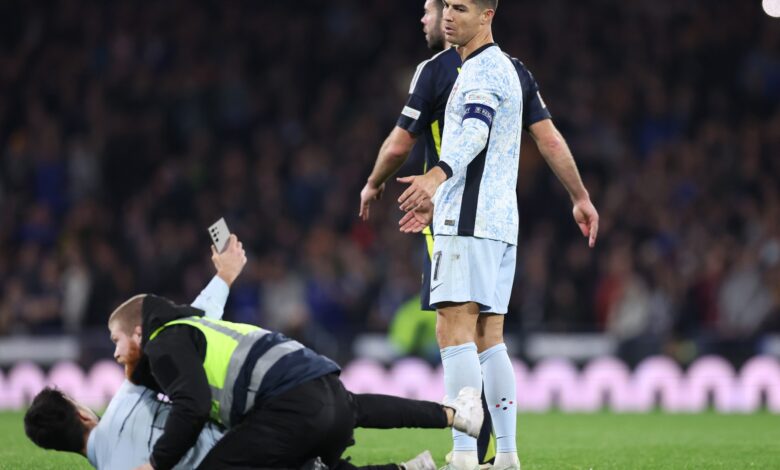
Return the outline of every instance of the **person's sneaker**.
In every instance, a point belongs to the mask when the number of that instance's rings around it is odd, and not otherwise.
[[[449,452],[445,458],[446,465],[439,470],[480,470],[482,467],[473,455],[469,456],[468,453],[457,453]]]
[[[491,461],[479,464],[479,470],[490,470],[492,467],[492,461]],[[445,463],[447,464],[451,464],[452,460],[452,454],[453,456],[452,450],[445,455]]]
[[[451,463],[447,463],[447,464],[439,469],[437,470],[464,470],[455,466]],[[479,466],[474,468],[474,470],[479,470],[483,468],[483,467],[484,466],[480,465]]]
[[[438,470],[431,454],[428,450],[426,450],[420,454],[407,462],[401,464],[400,466],[402,470]]]
[[[496,459],[493,465],[489,467],[492,470],[521,470],[521,465],[517,454],[513,453],[499,453],[496,455]]]
[[[484,417],[484,413],[481,401],[481,394],[474,387],[464,387],[459,391],[458,395],[454,400],[446,397],[443,402],[443,406],[451,408],[455,411],[453,422],[453,427],[457,430],[466,433],[474,438],[478,438]]]
[[[497,467],[494,465],[488,464],[484,464],[480,465],[480,469],[483,470],[521,470],[521,466],[519,461],[517,461],[515,465],[499,467]]]

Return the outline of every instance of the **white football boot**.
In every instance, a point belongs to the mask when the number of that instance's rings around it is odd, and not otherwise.
[[[446,460],[447,464],[440,470],[480,470],[480,467],[476,451],[453,451],[449,453],[448,452]]]
[[[484,417],[484,413],[481,400],[481,393],[472,387],[464,387],[459,391],[458,395],[454,400],[446,397],[443,402],[443,406],[451,408],[454,410],[453,428],[465,433],[476,439],[479,435]]]
[[[453,453],[455,451],[451,451],[446,454],[445,459],[445,461],[448,465],[444,468],[451,468],[450,465],[451,463],[452,465]],[[493,467],[491,463],[481,463],[483,464],[479,464],[479,470],[489,470]]]
[[[521,465],[518,457],[516,453],[512,452],[505,452],[503,453],[497,453],[495,459],[494,464],[490,466],[490,470],[521,470]]]

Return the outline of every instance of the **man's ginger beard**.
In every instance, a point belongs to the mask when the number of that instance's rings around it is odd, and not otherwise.
[[[141,348],[133,341],[129,342],[128,350],[127,359],[124,365],[126,378],[130,379],[140,359],[141,355]]]

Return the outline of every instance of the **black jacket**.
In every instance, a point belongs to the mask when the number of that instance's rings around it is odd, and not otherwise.
[[[206,338],[198,329],[185,325],[174,325],[163,329],[151,343],[148,337],[161,326],[175,319],[192,316],[203,316],[203,312],[192,307],[176,305],[164,298],[151,295],[144,298],[142,324],[142,357],[132,377],[133,382],[144,385],[168,395],[172,402],[172,408],[166,422],[163,434],[155,444],[150,461],[157,470],[172,468],[196,441],[209,416],[211,407],[211,392],[203,365],[206,352]],[[233,387],[234,399],[230,420],[234,426],[242,419],[247,405],[253,406],[313,379],[332,373],[340,373],[340,368],[333,361],[297,343],[293,344],[290,339],[279,333],[267,332],[250,347],[235,384],[227,384]],[[258,360],[262,360],[266,352],[282,344],[292,345],[290,352],[276,359],[264,375],[257,389],[252,389],[253,403],[247,403],[253,369]]]
[[[194,328],[182,325],[170,326],[158,334],[154,341],[149,342],[150,335],[162,325],[175,319],[193,316],[203,316],[203,312],[190,306],[177,305],[163,298],[148,294],[143,303],[142,330],[142,357],[132,376],[132,381],[167,395],[173,403],[162,434],[153,449],[150,462],[155,469],[164,470],[174,467],[184,455],[195,443],[209,416],[211,405],[211,393],[203,364],[206,351],[206,340],[202,332]]]

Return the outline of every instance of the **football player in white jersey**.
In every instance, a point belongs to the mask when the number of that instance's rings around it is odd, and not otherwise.
[[[492,24],[498,0],[444,0],[444,28],[447,41],[457,46],[464,64],[447,103],[440,163],[424,175],[398,179],[410,185],[399,199],[400,208],[408,213],[400,221],[402,231],[417,232],[433,221],[434,255],[431,276],[431,304],[437,308],[437,337],[441,350],[447,394],[452,394],[465,385],[479,389],[484,375],[485,393],[496,433],[497,447],[494,469],[520,468],[516,447],[516,396],[514,372],[503,341],[503,326],[515,273],[518,218],[516,189],[522,122],[522,91],[517,74],[509,59],[493,41]],[[571,153],[550,119],[534,123],[529,130],[542,154],[569,193],[573,203],[574,218],[592,248],[595,244],[598,228],[598,214],[581,180]],[[459,470],[477,469],[476,442],[469,436],[454,431],[453,455],[450,466]]]

